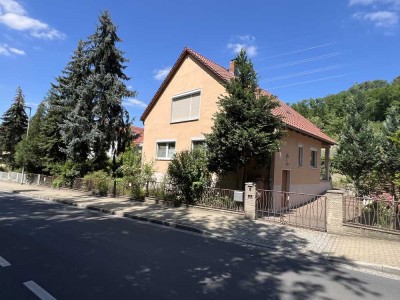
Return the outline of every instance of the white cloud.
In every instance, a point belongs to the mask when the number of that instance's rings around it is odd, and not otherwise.
[[[244,44],[245,43],[229,43],[227,46],[227,48],[233,50],[234,53],[237,54],[243,49],[247,51],[246,52],[249,57],[253,57],[257,55],[257,46]]]
[[[255,41],[255,37],[251,35],[242,35],[237,36],[237,39],[243,42],[253,42]]]
[[[123,105],[128,106],[136,106],[143,107],[143,108],[147,107],[147,104],[145,102],[135,98],[130,98],[126,99],[123,103]]]
[[[384,27],[386,28],[396,26],[399,20],[399,16],[396,12],[386,11],[377,11],[375,12],[368,13],[360,12],[356,13],[352,16],[356,19],[368,21],[373,23],[377,27]]]
[[[358,5],[368,5],[372,4],[378,0],[350,0],[349,2],[349,6]]]
[[[170,71],[171,69],[171,67],[165,67],[167,68],[159,69],[154,70],[154,76],[153,78],[157,80],[164,80]]]
[[[250,57],[255,57],[257,54],[257,47],[255,44],[255,37],[251,35],[239,35],[234,38],[229,44],[228,42],[227,48],[231,50],[235,54],[239,54],[242,49],[246,50],[247,55]]]
[[[18,1],[14,0],[0,0],[0,22],[12,29],[19,31],[25,31],[29,32],[31,36],[36,38],[53,40],[54,39],[64,39],[66,35],[51,27],[47,24],[39,20],[30,17],[26,11],[23,7]]]
[[[372,23],[375,27],[383,29],[386,34],[394,34],[396,27],[399,22],[400,6],[400,0],[349,0],[349,6],[353,7],[362,6],[364,7],[364,10],[353,13],[352,17],[357,20]]]
[[[19,49],[11,47],[10,47],[6,44],[0,44],[0,55],[10,56],[11,55],[17,55],[22,56],[26,54],[24,50]]]
[[[396,6],[400,5],[400,0],[349,0],[349,6],[360,5],[369,6],[367,5],[372,5],[387,4]]]

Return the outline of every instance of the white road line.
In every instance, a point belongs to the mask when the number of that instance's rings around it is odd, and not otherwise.
[[[12,265],[6,260],[2,257],[0,255],[0,266],[3,267],[7,267]]]
[[[43,300],[56,300],[56,299],[37,284],[33,281],[28,281],[23,283],[26,287],[30,290],[38,297]]]

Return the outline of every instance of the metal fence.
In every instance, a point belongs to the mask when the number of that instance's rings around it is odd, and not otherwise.
[[[383,196],[365,197],[358,197],[346,195],[343,200],[343,222],[346,224],[350,224],[371,229],[377,229],[392,232],[400,232],[400,201],[394,201],[394,198],[389,199]]]
[[[257,217],[276,222],[314,229],[322,231],[326,231],[326,197],[321,195],[277,191],[267,190],[258,190],[256,204]]]
[[[176,192],[175,188],[172,185],[165,182],[158,182],[152,181],[146,183],[146,188],[145,186],[146,191],[145,193],[147,197],[154,198],[154,199],[171,200]]]
[[[196,206],[208,207],[218,209],[233,211],[240,212],[244,212],[244,201],[234,201],[234,195],[235,191],[230,189],[212,188],[206,188],[203,192],[201,198],[195,202]]]

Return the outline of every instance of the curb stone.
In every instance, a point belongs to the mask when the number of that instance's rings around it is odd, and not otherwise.
[[[228,242],[234,242],[244,246],[247,246],[260,248],[275,249],[275,247],[234,238],[230,238],[188,225],[173,222],[165,221],[158,219],[140,216],[127,212],[118,215],[124,218],[126,218],[140,221],[169,227],[202,235],[207,236]],[[325,263],[342,265],[344,267],[348,267],[361,269],[365,269],[390,275],[400,276],[400,268],[379,264],[373,264],[354,260],[348,261],[335,257],[331,257],[328,253],[325,257]],[[0,191],[8,193],[18,194],[38,199],[76,207],[82,209],[90,210],[112,215],[117,215],[117,210],[107,209],[91,205],[80,205],[74,201],[41,196],[34,194],[28,194],[22,191],[0,189]]]

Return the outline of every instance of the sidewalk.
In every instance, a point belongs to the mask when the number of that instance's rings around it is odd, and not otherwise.
[[[132,201],[122,198],[97,197],[77,191],[64,189],[59,190],[35,185],[22,185],[15,183],[0,181],[0,190],[17,193],[37,198],[59,202],[83,208],[91,209],[126,217],[174,227],[181,229],[214,236],[223,239],[258,246],[267,247],[277,253],[288,255],[306,254],[353,266],[370,269],[400,276],[400,242],[370,239],[361,237],[347,236],[339,236],[316,231],[270,223],[258,220],[253,221],[244,219],[243,215],[191,207],[168,208],[164,206]]]

